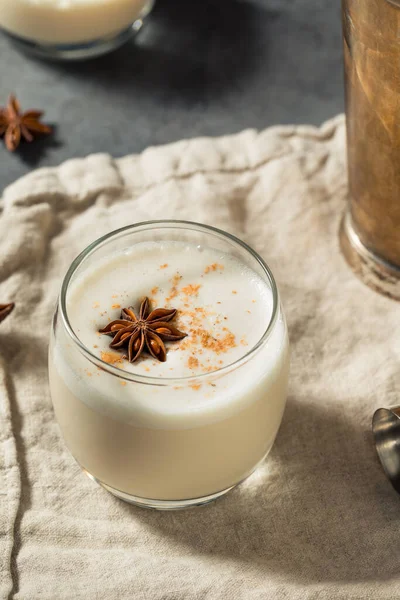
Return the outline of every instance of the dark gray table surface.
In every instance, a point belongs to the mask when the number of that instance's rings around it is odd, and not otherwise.
[[[17,154],[10,154],[0,145],[0,190],[17,178],[34,168],[58,164],[66,159],[104,151],[119,156],[140,151],[149,146],[202,135],[213,136],[237,132],[246,128],[262,129],[272,124],[305,123],[318,124],[343,110],[342,57],[339,1],[325,0],[158,0],[155,9],[136,39],[108,56],[81,63],[46,63],[22,54],[5,35],[0,34],[0,105],[4,104],[12,91],[17,94],[24,108],[46,108],[46,121],[55,124],[56,134],[51,138],[22,146]]]

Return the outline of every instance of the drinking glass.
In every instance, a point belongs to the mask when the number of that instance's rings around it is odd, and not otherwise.
[[[64,279],[52,327],[49,354],[49,371],[51,395],[56,416],[67,446],[83,470],[94,480],[117,497],[140,506],[163,509],[176,509],[206,503],[226,493],[250,475],[271,449],[281,421],[285,405],[289,363],[288,339],[286,325],[277,287],[271,271],[262,258],[246,244],[229,234],[209,226],[178,221],[157,221],[128,226],[104,236],[93,243],[74,260]],[[252,269],[268,286],[272,300],[266,308],[271,314],[268,326],[260,329],[258,341],[253,347],[246,348],[242,357],[210,373],[177,378],[160,378],[133,373],[106,362],[84,345],[70,323],[68,305],[71,286],[77,278],[90,272],[99,261],[144,241],[158,242],[175,241],[216,249],[235,257],[246,267]],[[157,402],[151,409],[147,400],[156,394]]]
[[[142,28],[143,22],[153,7],[154,0],[84,0],[69,2],[62,0],[0,0],[0,27],[24,50],[44,58],[60,60],[77,60],[90,58],[110,52],[127,41]]]
[[[342,248],[347,259],[356,272],[370,285],[377,290],[395,298],[400,298],[400,118],[400,3],[395,0],[342,0],[348,156],[349,190],[349,207],[342,224],[341,235]]]

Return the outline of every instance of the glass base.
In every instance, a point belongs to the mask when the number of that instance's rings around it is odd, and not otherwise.
[[[150,0],[141,14],[128,28],[118,33],[106,37],[83,43],[71,44],[42,44],[10,34],[9,32],[5,32],[20,50],[44,59],[56,61],[71,61],[91,59],[108,53],[123,45],[140,31],[143,25],[145,17],[149,14],[154,4],[154,0]]]
[[[400,268],[387,262],[375,254],[363,244],[353,225],[350,212],[346,211],[341,223],[340,230],[340,245],[345,258],[352,269],[361,280],[367,285],[376,291],[389,297],[396,300],[400,300]]]
[[[226,489],[211,495],[198,498],[183,500],[157,500],[142,498],[128,494],[113,488],[102,482],[81,466],[84,473],[93,481],[102,487],[107,491],[119,499],[131,504],[142,508],[167,511],[180,510],[205,505],[217,499],[226,494],[239,484],[234,485]]]

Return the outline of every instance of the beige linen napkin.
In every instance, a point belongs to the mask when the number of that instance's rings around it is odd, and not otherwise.
[[[17,301],[15,312],[0,326],[0,598],[22,600],[118,600],[393,599],[398,598],[400,579],[400,501],[386,480],[376,458],[369,426],[374,408],[399,402],[399,305],[371,291],[353,276],[338,250],[338,226],[346,201],[344,118],[338,117],[319,129],[311,127],[275,127],[260,133],[249,131],[230,137],[184,141],[117,160],[103,154],[69,161],[59,167],[37,170],[6,189],[1,203],[0,230],[0,301]],[[82,474],[64,445],[52,409],[47,382],[47,348],[50,320],[63,275],[74,256],[99,235],[126,224],[156,218],[179,218],[209,223],[232,232],[253,245],[271,265],[279,283],[289,325],[292,345],[292,366],[289,399],[280,433],[269,458],[250,480],[223,499],[204,508],[178,513],[157,513],[134,508],[111,497]]]

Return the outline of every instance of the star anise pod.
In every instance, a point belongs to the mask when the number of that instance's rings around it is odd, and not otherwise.
[[[36,110],[32,110],[22,113],[19,101],[14,95],[10,95],[7,107],[0,109],[0,136],[5,136],[5,143],[6,147],[10,152],[14,152],[18,147],[23,137],[27,142],[32,142],[35,135],[42,134],[48,134],[52,133],[52,128],[40,122],[43,112]]]
[[[156,359],[162,362],[166,362],[166,349],[163,341],[177,341],[183,339],[187,334],[182,332],[169,323],[176,316],[177,310],[160,308],[150,311],[150,304],[149,300],[146,296],[141,303],[138,318],[132,307],[122,309],[121,314],[121,318],[111,322],[104,328],[99,330],[100,333],[113,336],[113,340],[110,344],[110,348],[118,349],[126,345],[128,346],[128,357],[129,362],[135,362],[145,349]]]
[[[13,310],[15,305],[14,303],[9,303],[7,304],[0,304],[0,322],[4,320]]]

